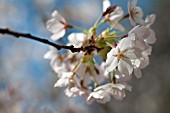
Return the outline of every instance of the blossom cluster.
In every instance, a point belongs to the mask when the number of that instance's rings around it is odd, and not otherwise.
[[[67,51],[67,54],[61,54],[54,48],[50,47],[50,50],[43,57],[51,60],[51,66],[59,78],[53,87],[66,87],[65,93],[68,97],[72,97],[81,96],[85,102],[90,103],[94,102],[95,100],[100,103],[105,103],[111,100],[111,96],[116,99],[121,100],[126,96],[125,91],[131,91],[132,87],[128,83],[133,75],[137,78],[141,78],[142,74],[141,70],[145,68],[149,65],[149,56],[152,50],[151,44],[154,44],[156,40],[154,31],[151,29],[151,25],[155,22],[156,14],[152,14],[143,19],[143,12],[141,8],[137,6],[137,0],[129,0],[128,5],[128,14],[124,14],[124,12],[122,8],[116,5],[112,6],[109,0],[103,0],[103,12],[92,27],[88,29],[86,29],[71,25],[67,22],[65,18],[60,15],[58,11],[55,10],[52,14],[52,19],[47,20],[47,28],[52,34],[51,39],[57,41],[65,35],[67,29],[76,29],[82,32],[72,33],[68,35],[68,41],[67,45],[72,45],[75,47],[91,46],[95,48],[85,48],[88,50],[74,53]],[[120,23],[127,18],[132,27],[129,31]],[[97,28],[102,27],[102,25],[109,23],[109,27],[98,34]],[[102,62],[98,62],[94,57],[99,56],[102,60]]]

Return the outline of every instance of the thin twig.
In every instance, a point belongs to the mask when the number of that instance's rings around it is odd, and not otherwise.
[[[54,47],[59,50],[62,49],[70,50],[70,51],[74,53],[75,52],[79,52],[81,51],[90,53],[94,50],[96,49],[97,50],[101,49],[95,46],[96,45],[83,46],[76,48],[72,45],[69,46],[61,45],[54,43],[46,39],[40,38],[32,35],[28,33],[22,33],[10,30],[6,28],[5,29],[1,28],[0,29],[0,34],[6,34],[11,35],[17,38],[21,38],[19,37],[31,39],[42,43],[47,44]]]

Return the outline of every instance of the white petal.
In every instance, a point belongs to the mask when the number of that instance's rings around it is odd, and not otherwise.
[[[142,73],[140,69],[139,68],[135,68],[134,71],[134,75],[135,73],[136,78],[138,78],[138,79],[142,77]]]
[[[140,59],[137,59],[133,61],[133,65],[138,68],[140,67],[141,61]]]
[[[111,61],[112,59],[112,61],[108,66],[107,63],[107,59],[106,62],[106,70],[109,72],[113,71],[118,65],[118,61],[117,57],[112,57]]]
[[[122,18],[124,13],[122,8],[117,6],[115,10],[110,14],[110,19],[109,17],[110,21],[118,22],[121,18]]]
[[[52,17],[56,19],[55,20],[64,22],[65,24],[66,22],[64,18],[63,18],[57,10],[55,10],[54,12],[53,10]]]
[[[107,53],[107,58],[111,57],[117,54],[117,52],[118,52],[116,48],[112,48],[108,54]]]
[[[45,53],[44,58],[45,59],[51,59],[53,56],[52,57],[53,53],[52,51],[49,51]]]
[[[123,74],[126,75],[130,75],[132,73],[133,69],[132,65],[130,60],[125,58],[124,60],[120,59],[118,66],[118,70]]]
[[[121,52],[126,50],[130,48],[130,45],[132,41],[130,38],[123,38],[119,43],[116,48],[119,48]]]
[[[131,49],[128,50],[124,53],[126,57],[128,57],[130,59],[136,59],[137,57],[135,53],[134,54],[134,50],[129,50]]]
[[[134,33],[137,37],[137,38],[141,39],[145,39],[149,37],[150,33],[149,28],[148,28],[144,26],[137,26],[133,28],[129,33],[129,34]]]
[[[131,8],[134,8],[136,6],[137,2],[137,0],[132,0],[131,4]]]
[[[111,6],[111,4],[109,0],[103,0],[103,12],[106,11],[107,8]]]
[[[53,34],[50,38],[55,41],[56,40],[57,40],[63,37],[64,36],[66,31],[64,30],[66,29],[62,29],[60,32]]]
[[[135,47],[141,49],[143,51],[149,48],[148,44],[143,40],[137,40],[135,44]]]
[[[140,69],[142,69],[146,68],[149,64],[149,57],[144,57],[141,61]]]
[[[154,14],[150,14],[152,15],[147,16],[145,20],[145,26],[149,28],[155,21],[156,17],[156,15]]]
[[[146,42],[150,44],[154,44],[155,43],[157,39],[156,40],[155,32],[151,29],[149,29],[150,33],[150,35],[146,40]]]

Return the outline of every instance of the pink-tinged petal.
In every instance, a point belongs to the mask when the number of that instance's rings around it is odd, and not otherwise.
[[[156,17],[156,15],[154,14],[150,14],[152,15],[147,16],[145,20],[145,26],[149,28],[155,21]]]
[[[135,47],[141,49],[143,51],[149,48],[147,43],[143,40],[137,40],[135,44]]]
[[[118,70],[123,74],[126,75],[130,75],[132,73],[133,69],[131,61],[129,59],[125,58],[124,60],[120,59],[118,66]]]
[[[145,57],[141,59],[140,69],[142,69],[146,68],[149,64],[149,57]]]
[[[103,12],[105,12],[107,8],[111,6],[111,4],[109,0],[103,0]]]
[[[116,57],[112,57],[112,62],[108,64],[110,65],[107,65],[107,59],[106,62],[106,70],[109,72],[113,71],[118,65],[118,58]]]
[[[136,6],[137,2],[137,0],[132,0],[131,3],[131,8],[134,8]]]
[[[66,31],[65,30],[65,29],[61,30],[60,32],[53,34],[50,38],[55,41],[56,40],[57,40],[63,37],[64,36]]]
[[[142,73],[140,69],[139,68],[135,68],[134,71],[134,75],[137,77],[135,78],[139,78],[138,79],[142,77]]]
[[[134,33],[137,37],[137,38],[141,39],[145,39],[149,37],[150,33],[149,28],[148,28],[144,26],[137,26],[133,28],[129,33],[129,34]]]
[[[147,43],[150,44],[154,44],[155,43],[157,39],[156,40],[155,32],[151,29],[149,29],[150,33],[150,35],[146,40]]]
[[[128,3],[128,9],[130,13],[130,9],[131,10],[136,6],[137,2],[137,0],[131,0],[133,1],[129,0]]]
[[[142,56],[144,57],[148,57],[148,55],[151,55],[152,50],[152,46],[149,46],[148,44],[148,49],[146,49],[146,50],[142,52]]]
[[[110,19],[109,17],[110,21],[117,22],[122,18],[124,13],[122,8],[117,6],[115,10],[110,14]]]
[[[121,52],[126,50],[129,49],[132,41],[130,38],[123,38],[119,43],[117,47],[115,48],[120,49]]]

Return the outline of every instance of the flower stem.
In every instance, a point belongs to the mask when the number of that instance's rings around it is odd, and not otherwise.
[[[94,74],[94,70],[90,67],[92,76],[94,81],[94,84],[95,88],[99,86],[97,82],[96,78]]]
[[[105,43],[112,48],[115,48],[108,42]]]
[[[96,21],[94,25],[94,28],[97,28],[98,26],[98,24],[100,20],[102,17],[102,15],[100,15]]]
[[[82,64],[82,60],[80,61],[79,62],[75,67],[73,71],[73,73],[71,77],[72,78],[73,78],[76,72]]]
[[[88,34],[88,30],[78,26],[74,26],[72,24],[70,28],[73,28],[83,32],[86,34]]]

